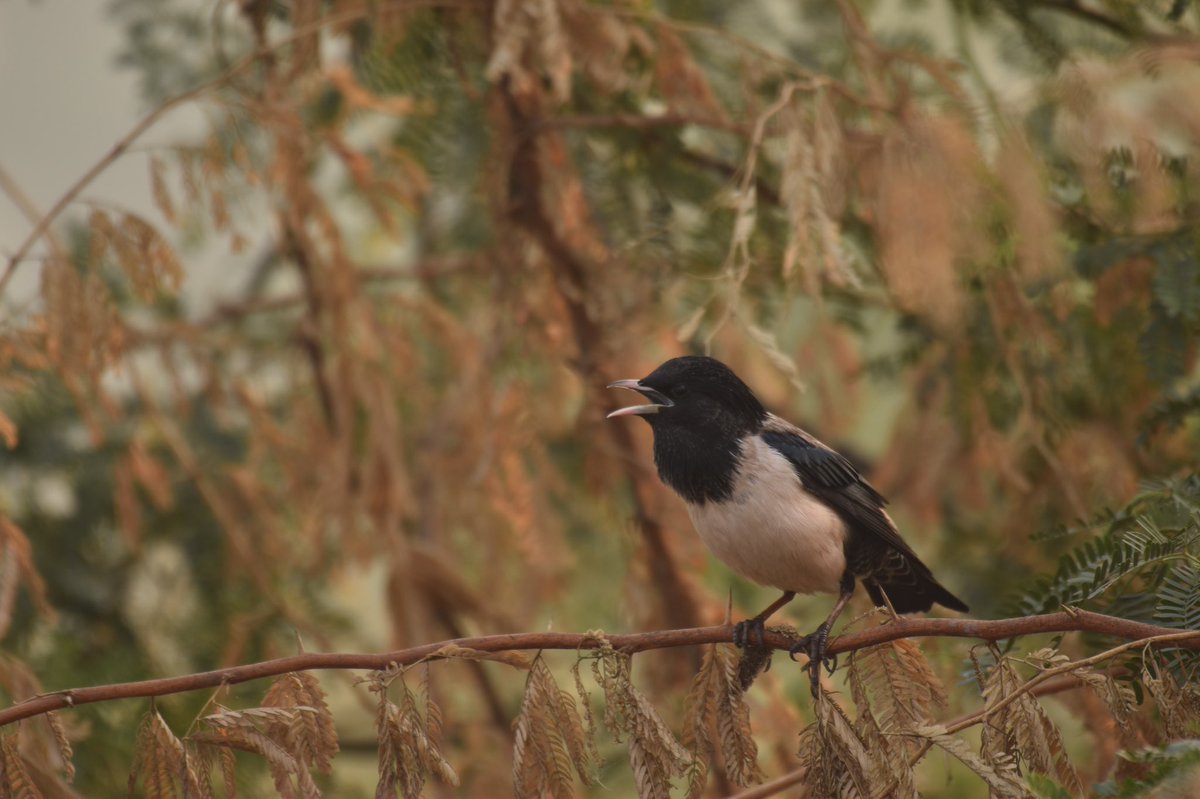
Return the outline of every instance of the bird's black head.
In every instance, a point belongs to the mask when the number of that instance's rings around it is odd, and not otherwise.
[[[730,435],[740,435],[758,430],[766,417],[766,411],[747,385],[725,365],[716,359],[700,356],[685,356],[668,360],[643,379],[617,381],[609,386],[637,391],[649,400],[648,404],[626,407],[609,414],[609,418],[628,415],[639,415],[650,423],[656,434],[674,428],[687,428],[696,432],[707,432]]]

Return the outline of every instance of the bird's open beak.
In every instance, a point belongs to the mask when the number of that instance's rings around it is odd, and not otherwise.
[[[643,385],[638,380],[628,379],[609,383],[608,388],[619,388],[637,392],[651,402],[647,404],[624,407],[609,413],[606,418],[610,419],[621,416],[657,414],[663,408],[674,406],[673,401],[654,389]]]

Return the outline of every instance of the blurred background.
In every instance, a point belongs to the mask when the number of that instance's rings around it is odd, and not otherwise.
[[[578,0],[216,0],[124,0],[82,4],[9,2],[0,7],[0,256],[0,687],[9,701],[44,690],[175,675],[311,650],[384,651],[466,635],[543,630],[629,632],[716,623],[760,610],[774,595],[737,579],[705,553],[678,501],[656,480],[647,426],[603,417],[625,399],[603,388],[682,353],[709,353],[732,365],[770,407],[850,455],[886,497],[905,537],[979,619],[1079,606],[1178,627],[1200,627],[1195,341],[1200,328],[1197,146],[1200,141],[1200,9],[1181,1],[589,2]],[[525,676],[492,664],[452,663],[437,667],[429,690],[444,708],[446,751],[463,784],[430,795],[503,796]],[[23,723],[17,745],[45,796],[123,796],[145,701],[89,705],[50,725]],[[1118,751],[1187,737],[1147,704],[1141,722],[1116,725],[1103,701],[1077,691],[1047,702],[1085,786],[1120,778]],[[373,700],[352,674],[322,674],[343,750],[321,784],[330,796],[372,796],[377,772]],[[811,718],[805,681],[782,661],[746,695],[767,777],[797,768],[797,735]],[[698,651],[640,654],[633,678],[676,726]],[[922,645],[951,698],[945,719],[979,705],[966,641]],[[933,757],[917,771],[924,796],[987,796],[982,780]],[[597,794],[626,795],[634,790],[622,745],[602,739],[606,760]],[[211,694],[158,699],[161,715],[183,737]],[[247,796],[271,792],[261,759],[239,754],[237,776]],[[827,600],[800,598],[785,619],[806,631],[827,615]],[[254,705],[265,688],[255,683],[220,693],[222,705]],[[1099,651],[1105,640],[1053,639],[1072,657]],[[708,795],[736,790],[717,763]],[[55,739],[73,742],[74,787]],[[548,660],[563,680],[573,660]]]

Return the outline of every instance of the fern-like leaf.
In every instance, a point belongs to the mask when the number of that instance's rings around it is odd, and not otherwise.
[[[921,727],[917,731],[921,736],[957,759],[987,783],[993,799],[1027,799],[1034,796],[1017,775],[1017,771],[1012,762],[997,761],[987,762],[971,749],[965,741],[947,733],[946,728],[940,725]]]
[[[1200,629],[1200,570],[1194,560],[1188,560],[1174,567],[1167,576],[1158,590],[1158,602],[1155,612],[1155,619],[1163,625],[1185,629]]]
[[[274,707],[304,711],[291,715],[286,722],[270,722],[265,729],[269,737],[282,743],[305,768],[314,767],[324,774],[331,774],[333,757],[338,750],[338,742],[332,716],[327,704],[325,694],[315,676],[308,671],[282,675],[274,681],[263,700],[264,709]]]
[[[705,649],[700,670],[694,679],[686,701],[683,744],[694,755],[694,765],[689,774],[689,797],[698,797],[705,787],[708,770],[706,759],[715,740],[719,741],[727,774],[734,784],[742,786],[760,783],[764,777],[758,764],[758,749],[753,737],[746,705],[738,657],[732,647],[725,645],[713,645]]]
[[[630,760],[639,794],[642,799],[669,799],[672,777],[685,777],[693,767],[695,758],[679,742],[648,699],[632,683],[629,654],[614,651],[606,642],[593,662],[593,676],[605,693],[605,725],[619,741],[624,734],[628,742]]]
[[[591,764],[592,747],[574,698],[559,687],[544,660],[539,656],[532,662],[519,716],[514,723],[514,746],[513,767],[514,791],[517,797],[570,797],[575,795],[572,768],[587,785],[595,784]]]
[[[43,799],[43,795],[37,787],[28,771],[24,758],[19,750],[17,733],[0,736],[0,795],[14,799]]]

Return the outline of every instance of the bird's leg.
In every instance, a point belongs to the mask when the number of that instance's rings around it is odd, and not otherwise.
[[[788,651],[794,661],[796,653],[805,653],[809,659],[807,666],[809,672],[812,693],[815,699],[819,692],[820,669],[823,664],[831,675],[834,671],[837,661],[835,656],[831,658],[825,657],[829,634],[834,623],[852,596],[855,585],[854,576],[847,571],[841,581],[839,598],[827,619],[811,634],[796,642]]]
[[[752,618],[741,621],[734,625],[733,634],[733,643],[740,648],[744,648],[751,643],[751,637],[756,638],[756,644],[760,647],[764,645],[765,631],[765,621],[772,615],[795,597],[795,591],[785,591],[782,595],[761,612]]]

